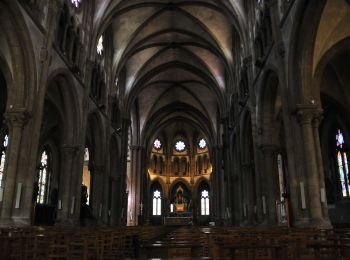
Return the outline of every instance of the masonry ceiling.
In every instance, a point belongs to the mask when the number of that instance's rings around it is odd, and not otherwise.
[[[164,110],[168,109],[166,118],[179,117],[179,113],[197,125],[215,135],[218,120],[225,112],[225,93],[228,87],[227,83],[231,77],[233,55],[232,50],[232,30],[238,30],[237,35],[241,35],[240,30],[245,22],[240,13],[240,1],[219,0],[201,0],[185,1],[175,0],[171,1],[165,0],[143,1],[139,0],[115,1],[97,1],[95,20],[100,25],[99,33],[111,27],[113,32],[113,46],[115,53],[113,60],[113,72],[119,78],[121,70],[126,69],[125,111],[130,111],[136,108],[140,123],[140,134],[150,119],[154,120],[153,125],[157,128],[157,122],[164,121]]]

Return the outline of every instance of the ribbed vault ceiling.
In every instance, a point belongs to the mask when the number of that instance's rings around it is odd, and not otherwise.
[[[225,111],[225,94],[230,86],[227,82],[232,82],[232,40],[233,31],[237,30],[236,35],[241,35],[244,25],[244,20],[240,14],[240,1],[218,0],[199,0],[187,1],[149,0],[103,1],[97,1],[95,21],[99,26],[96,36],[108,28],[112,28],[114,53],[113,62],[113,73],[118,77],[125,70],[125,112],[128,113],[136,108],[140,124],[140,134],[142,134],[145,126],[157,127],[157,124],[176,117],[178,121],[181,116],[187,120],[192,120],[194,124],[200,125],[207,135],[215,136],[218,121]],[[154,132],[154,128],[146,130]]]

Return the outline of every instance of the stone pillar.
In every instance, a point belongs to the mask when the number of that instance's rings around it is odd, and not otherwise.
[[[278,175],[277,160],[276,156],[278,147],[274,145],[263,145],[260,147],[263,153],[264,165],[264,170],[262,174],[265,181],[261,182],[262,188],[262,195],[259,199],[266,202],[261,206],[263,207],[262,212],[264,216],[263,225],[276,225],[277,223],[276,218],[277,214],[276,209],[276,200],[278,200]]]
[[[314,136],[315,148],[315,153],[316,157],[319,176],[319,185],[321,197],[322,210],[324,219],[328,222],[330,223],[330,221],[328,215],[327,199],[326,192],[325,182],[324,171],[322,155],[321,148],[319,133],[319,127],[321,119],[321,115],[316,115],[314,119],[312,121],[313,132]]]
[[[70,216],[73,215],[77,207],[81,208],[80,207],[80,200],[78,201],[75,193],[71,189],[71,184],[73,177],[74,172],[73,171],[73,163],[78,151],[77,147],[73,145],[68,145],[66,144],[61,146],[61,163],[60,169],[61,171],[59,183],[59,206],[57,220],[58,225],[70,225],[75,224],[70,222]]]
[[[75,199],[75,203],[76,203],[73,214],[70,215],[70,222],[73,223],[80,224],[81,199],[82,175],[84,162],[85,145],[83,145],[79,147],[81,148],[75,147],[75,154],[74,152],[75,158],[73,159],[72,172],[71,186],[71,190],[72,198],[74,195]]]
[[[319,113],[316,106],[312,105],[297,105],[297,113],[302,132],[304,148],[304,160],[306,168],[305,177],[307,181],[308,200],[309,202],[308,208],[310,213],[311,221],[310,225],[318,227],[325,228],[330,227],[330,223],[324,219],[323,214],[320,195],[320,179],[318,171],[317,157],[315,140],[313,127],[312,122]]]
[[[19,183],[17,177],[17,171],[23,131],[23,126],[27,123],[29,116],[25,110],[21,110],[17,109],[4,114],[5,122],[9,129],[9,144],[7,152],[7,166],[5,172],[5,185],[1,210],[1,216],[0,223],[6,225],[10,224],[17,221],[12,219],[13,212],[17,207],[23,205],[22,203],[16,206],[16,194],[18,187]],[[30,225],[30,212],[27,213],[27,218],[23,224]],[[23,199],[20,193],[18,193],[18,198],[19,202]],[[26,183],[22,183],[21,191],[25,187]]]
[[[118,220],[120,217],[120,211],[122,207],[122,205],[120,205],[120,200],[122,196],[122,192],[124,192],[119,189],[120,183],[120,174],[118,173],[119,174],[115,177],[112,176],[111,179],[111,198],[110,217],[110,223],[109,221],[110,226],[117,226],[118,224]]]
[[[93,168],[92,179],[93,190],[92,191],[92,198],[93,200],[92,209],[94,216],[98,221],[99,224],[101,224],[103,207],[105,207],[107,202],[104,201],[103,196],[104,188],[105,190],[104,184],[104,180],[106,167],[103,165],[97,165],[95,164]]]
[[[222,208],[224,204],[222,198],[224,195],[225,197],[224,191],[222,186],[223,182],[223,174],[221,162],[221,147],[216,145],[213,149],[214,163],[213,167],[212,180],[212,191],[210,194],[210,205],[212,205],[210,214],[216,222],[220,223],[222,219]]]
[[[242,183],[243,187],[244,187],[242,191],[243,193],[243,215],[244,219],[243,221],[243,225],[251,226],[256,224],[255,215],[255,210],[254,195],[255,193],[253,183],[253,178],[254,164],[253,162],[249,162],[242,165]]]

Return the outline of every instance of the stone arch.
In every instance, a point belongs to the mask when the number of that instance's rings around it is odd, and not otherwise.
[[[262,144],[267,143],[277,144],[279,140],[277,139],[276,132],[276,127],[279,131],[277,123],[277,116],[280,111],[281,107],[281,98],[279,94],[279,81],[277,73],[273,71],[267,71],[260,86],[257,99],[258,99],[258,117],[259,122],[257,122],[262,140],[260,140]]]
[[[75,85],[73,80],[66,70],[62,69],[59,69],[52,72],[48,78],[48,86],[46,92],[46,97],[45,99],[44,110],[47,103],[48,102],[54,106],[59,112],[64,128],[64,135],[62,141],[68,144],[74,144],[78,142],[79,129],[81,128],[81,118],[79,106],[78,96],[75,90]]]
[[[2,34],[0,44],[0,56],[2,61],[0,63],[1,69],[5,74],[6,81],[8,86],[8,104],[11,104],[13,109],[29,109],[33,106],[32,101],[35,94],[37,76],[32,41],[27,26],[16,2],[0,2],[0,33]],[[6,50],[3,53],[2,50]]]
[[[288,86],[295,91],[289,93],[295,104],[310,104],[310,101],[315,99],[320,100],[319,92],[314,88],[313,77],[313,60],[315,43],[317,36],[318,28],[322,14],[327,3],[325,0],[320,1],[314,0],[306,2],[300,2],[296,3],[296,12],[294,20],[298,22],[293,28],[291,40],[291,46],[288,58],[289,62],[288,70],[289,78]]]
[[[180,178],[182,177],[178,178],[171,183],[169,189],[170,192],[174,187],[176,185],[181,182],[183,184],[184,184],[189,191],[193,191],[192,190],[190,183],[188,183],[188,181],[184,178]]]

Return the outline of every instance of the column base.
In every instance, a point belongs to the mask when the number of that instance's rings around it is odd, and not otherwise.
[[[0,219],[0,227],[7,227],[11,226],[20,227],[27,227],[32,225],[31,220],[30,218],[20,217],[11,217],[13,218]]]
[[[325,219],[323,218],[321,219],[312,219],[310,224],[314,227],[322,229],[333,229],[333,227],[329,219]]]
[[[304,218],[294,221],[293,226],[299,228],[313,228],[328,229],[332,229],[333,227],[329,219],[317,219],[307,218]]]
[[[56,220],[55,222],[55,226],[62,227],[77,227],[81,226],[81,220],[76,218],[70,218],[72,219],[60,220]]]

